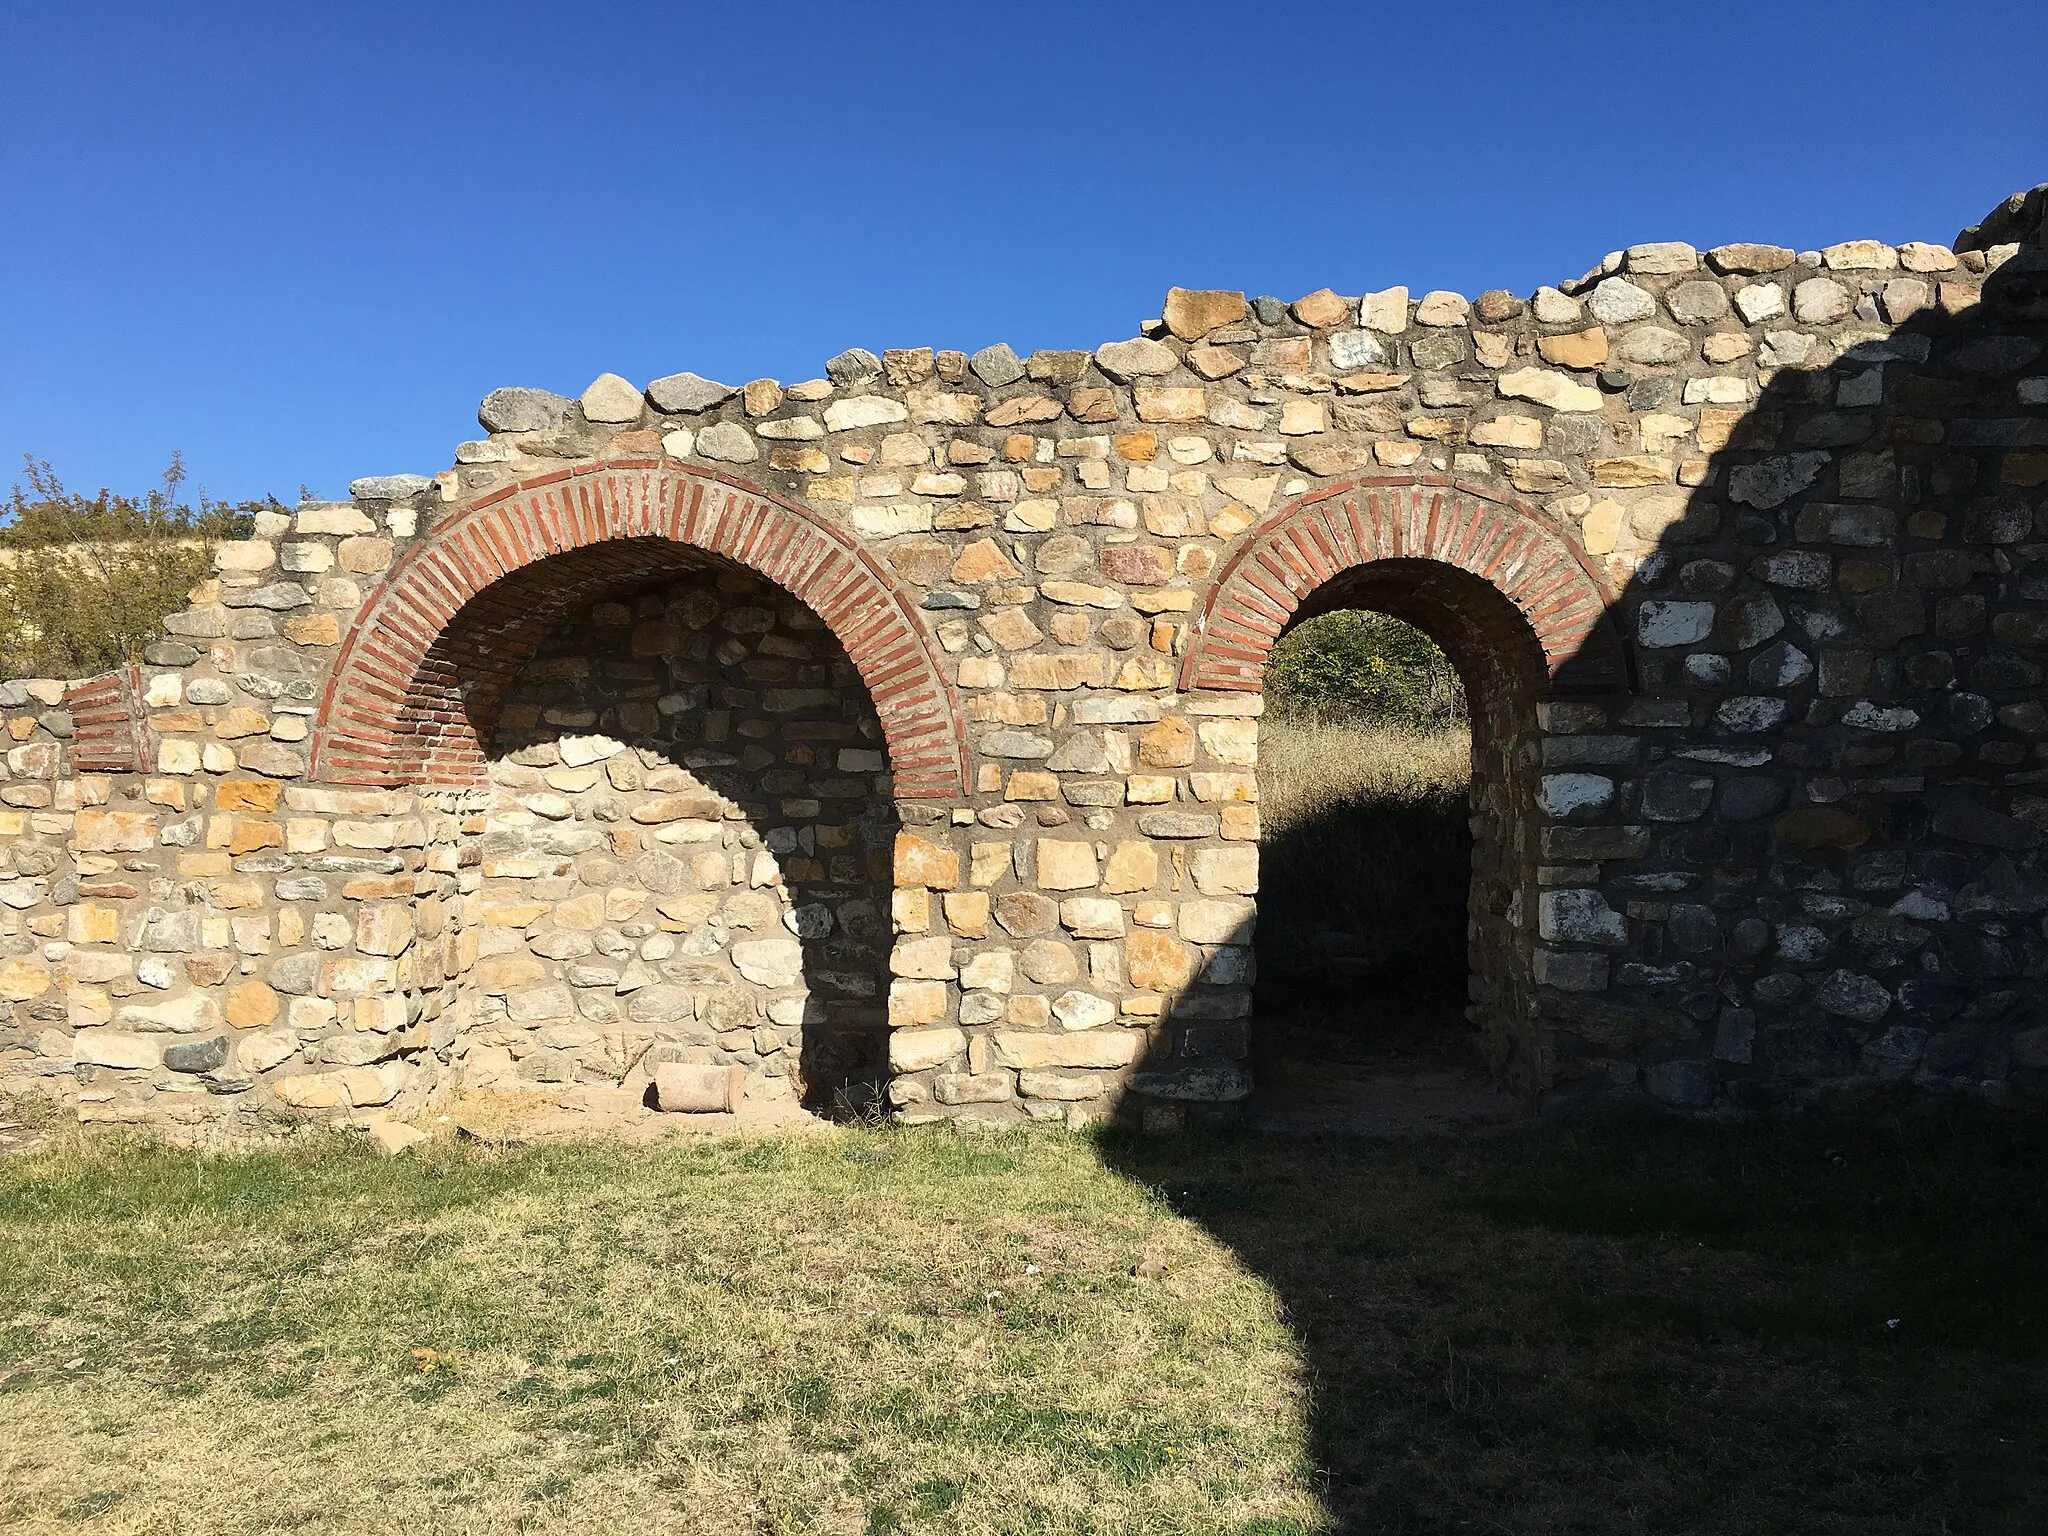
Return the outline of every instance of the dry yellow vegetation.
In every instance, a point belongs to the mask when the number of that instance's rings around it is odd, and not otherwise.
[[[1465,728],[1426,732],[1369,724],[1282,718],[1264,721],[1261,728],[1259,777],[1262,822],[1268,833],[1283,833],[1356,804],[1407,804],[1463,796],[1470,784],[1470,736]]]

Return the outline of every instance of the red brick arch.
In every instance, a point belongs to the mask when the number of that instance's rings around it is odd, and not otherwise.
[[[764,575],[808,605],[835,634],[868,688],[883,729],[898,798],[959,798],[968,782],[959,702],[918,613],[873,558],[846,534],[760,488],[704,469],[636,458],[561,470],[501,488],[446,517],[405,551],[367,599],[345,639],[321,704],[312,750],[312,778],[330,783],[467,785],[481,781],[486,733],[512,680],[554,625],[576,608],[615,591],[722,559]]]
[[[1259,523],[1218,575],[1181,665],[1181,690],[1260,691],[1267,656],[1283,630],[1316,592],[1340,576],[1383,561],[1434,561],[1481,580],[1513,602],[1540,647],[1545,687],[1550,694],[1610,692],[1631,687],[1630,661],[1610,612],[1616,597],[1582,551],[1554,525],[1511,499],[1440,476],[1362,478],[1323,489],[1288,504]]]

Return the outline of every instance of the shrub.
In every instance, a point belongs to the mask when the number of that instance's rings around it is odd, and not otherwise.
[[[160,487],[137,499],[102,489],[92,498],[66,490],[48,463],[26,458],[26,487],[14,484],[0,535],[0,665],[7,674],[74,677],[100,672],[134,657],[211,569],[215,541],[248,537],[259,502],[230,506],[200,497],[197,508],[180,502],[178,494],[185,472],[175,454]]]
[[[1455,668],[1439,647],[1418,629],[1384,614],[1347,610],[1320,615],[1297,626],[1276,643],[1267,666],[1266,694],[1275,711],[1286,716],[1361,721],[1422,731],[1441,730],[1466,721],[1465,693]]]

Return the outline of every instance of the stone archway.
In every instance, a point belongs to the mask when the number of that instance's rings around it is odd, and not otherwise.
[[[1464,680],[1471,712],[1473,861],[1467,908],[1470,1007],[1498,1079],[1525,1092],[1535,1086],[1534,910],[1540,849],[1537,784],[1544,762],[1539,706],[1567,694],[1614,694],[1630,687],[1630,660],[1609,612],[1615,597],[1573,541],[1529,508],[1442,477],[1361,480],[1335,486],[1282,507],[1251,531],[1212,589],[1179,672],[1182,689],[1257,693],[1274,643],[1306,618],[1341,608],[1373,608],[1415,625],[1441,644]]]
[[[1438,475],[1412,478],[1367,478],[1338,484],[1292,502],[1257,525],[1218,575],[1180,669],[1181,690],[1260,691],[1264,662],[1274,642],[1317,590],[1343,572],[1383,559],[1422,559],[1454,567],[1498,590],[1519,610],[1541,649],[1548,693],[1610,693],[1630,686],[1629,657],[1609,614],[1616,597],[1587,558],[1557,527],[1516,501]]]
[[[717,557],[764,575],[817,612],[845,648],[878,709],[898,799],[955,799],[966,786],[966,745],[957,698],[917,612],[867,551],[838,529],[757,487],[710,471],[656,460],[617,460],[526,479],[492,493],[445,517],[403,555],[368,598],[337,659],[320,705],[312,746],[312,777],[335,784],[463,786],[481,782],[484,740],[514,673],[561,616],[624,583],[653,581]]]

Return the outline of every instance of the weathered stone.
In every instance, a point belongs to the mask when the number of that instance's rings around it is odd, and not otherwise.
[[[1600,891],[1588,889],[1543,891],[1539,899],[1539,933],[1545,941],[1590,943],[1608,946],[1620,946],[1627,942],[1626,924],[1622,916],[1611,909]]]
[[[1545,361],[1564,367],[1579,369],[1592,369],[1605,364],[1609,355],[1608,337],[1604,327],[1596,326],[1581,331],[1538,338],[1538,351]]]
[[[1568,375],[1544,369],[1525,368],[1500,376],[1497,387],[1504,397],[1527,399],[1559,411],[1578,412],[1600,411],[1604,399],[1596,388],[1575,382]]]
[[[825,366],[827,377],[833,385],[843,388],[852,387],[872,379],[884,372],[882,362],[874,353],[864,348],[855,347],[847,349],[828,360]],[[793,396],[797,387],[792,386]]]
[[[1176,287],[1169,289],[1163,312],[1164,321],[1170,331],[1181,340],[1191,342],[1199,340],[1222,327],[1235,324],[1245,317],[1248,307],[1243,293],[1232,291],[1206,291],[1188,290]]]
[[[960,866],[957,852],[940,846],[907,831],[898,831],[894,846],[893,883],[899,887],[921,887],[943,891],[955,889],[959,883]]]
[[[640,390],[619,375],[607,373],[601,375],[586,388],[579,402],[585,418],[594,423],[614,424],[635,422],[641,417],[643,406]]]
[[[1829,975],[1814,995],[1814,1002],[1826,1012],[1865,1023],[1874,1023],[1890,1011],[1892,997],[1884,986],[1872,978],[1844,970],[1836,970]]]
[[[412,474],[363,477],[350,481],[350,494],[353,500],[381,501],[402,499],[420,494],[432,488],[432,482],[423,476]],[[306,525],[302,513],[301,522],[302,531],[317,531]]]
[[[1097,349],[1094,355],[1096,364],[1105,374],[1120,383],[1143,377],[1154,377],[1170,373],[1178,366],[1178,357],[1171,349],[1160,343],[1143,338],[1137,338],[1127,341],[1107,344]]]
[[[696,414],[710,409],[731,398],[739,392],[737,387],[710,380],[690,372],[683,372],[652,381],[646,388],[647,398],[657,410],[670,414]]]
[[[478,423],[490,432],[556,431],[565,424],[571,404],[566,398],[542,390],[523,388],[501,388],[491,392],[479,406]]]
[[[1024,376],[1024,366],[1007,343],[995,343],[972,354],[969,360],[970,367],[983,382],[991,387],[1000,387],[1014,382]]]
[[[937,1028],[896,1030],[889,1037],[889,1065],[897,1072],[914,1072],[945,1065],[966,1053],[966,1036],[960,1028]]]
[[[1935,834],[1961,842],[2019,852],[2039,848],[2044,838],[2039,827],[1980,805],[1963,794],[1954,794],[1943,801],[1931,821]]]
[[[1228,1062],[1186,1066],[1169,1072],[1141,1072],[1132,1076],[1132,1091],[1148,1097],[1173,1101],[1226,1103],[1239,1101],[1249,1096],[1253,1086],[1250,1072],[1239,1063]]]
[[[1794,317],[1804,324],[1826,324],[1846,317],[1853,307],[1854,299],[1845,287],[1831,279],[1818,277],[1804,280],[1796,285],[1793,294]]]
[[[1792,266],[1796,259],[1796,252],[1789,248],[1770,245],[1746,244],[1732,244],[1717,247],[1708,252],[1708,259],[1715,271],[1731,275],[1756,275],[1782,271]]]
[[[1611,277],[1599,282],[1586,302],[1596,318],[1606,326],[1615,326],[1649,318],[1655,311],[1655,301],[1647,291],[1621,277]]]

